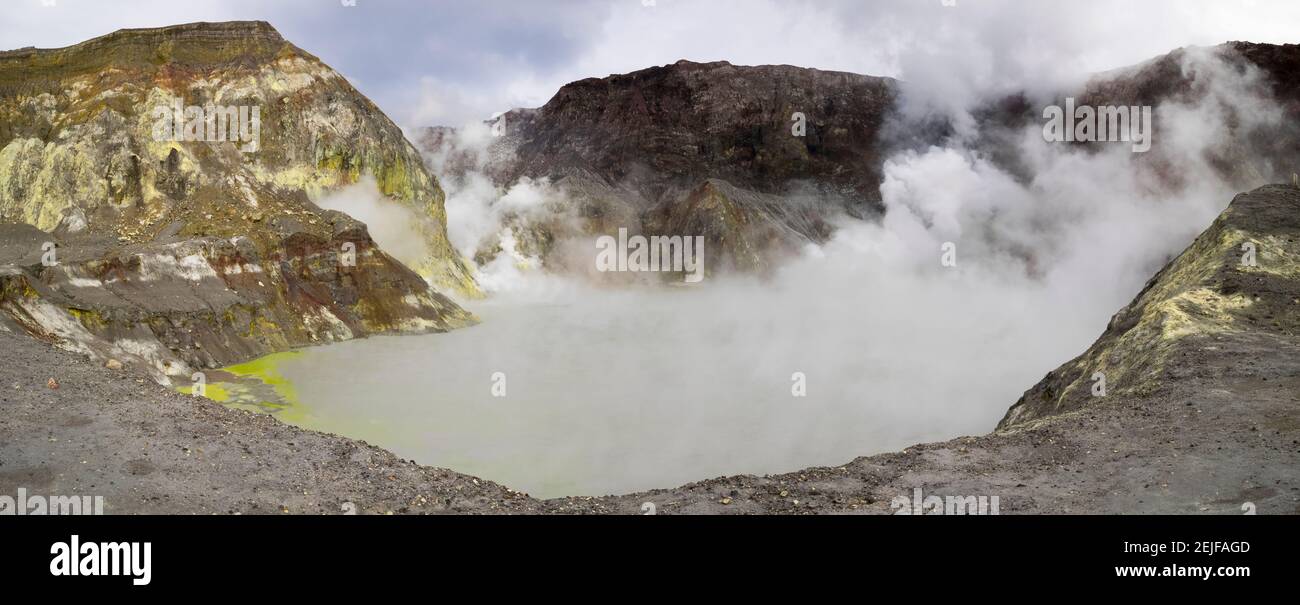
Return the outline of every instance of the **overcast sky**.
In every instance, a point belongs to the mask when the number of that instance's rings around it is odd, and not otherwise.
[[[289,40],[337,68],[402,126],[459,125],[515,106],[540,106],[565,82],[688,59],[698,61],[726,60],[740,64],[782,63],[904,78],[943,95],[959,96],[1034,82],[1043,83],[1135,63],[1178,47],[1241,40],[1282,43],[1300,41],[1300,3],[1295,0],[955,0],[955,6],[943,6],[942,0],[474,0],[355,0],[356,6],[343,6],[343,0],[57,0],[0,0],[0,48],[64,46],[121,28],[158,26],[185,22],[254,19],[269,21]]]

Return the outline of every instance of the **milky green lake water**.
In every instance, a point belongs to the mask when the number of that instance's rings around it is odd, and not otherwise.
[[[840,465],[862,455],[899,449],[918,442],[988,432],[1019,394],[1062,356],[1023,346],[999,324],[973,328],[980,333],[944,348],[923,346],[930,338],[945,342],[959,326],[972,330],[960,300],[949,304],[950,318],[875,315],[839,307],[835,300],[814,301],[802,308],[738,305],[748,297],[699,290],[667,293],[605,292],[549,302],[473,304],[482,324],[444,334],[383,336],[309,348],[275,358],[275,370],[293,389],[299,404],[277,414],[292,424],[364,440],[409,459],[489,479],[539,497],[610,494],[673,486],[722,475],[780,473],[815,465]],[[806,396],[794,395],[795,372],[803,372]]]

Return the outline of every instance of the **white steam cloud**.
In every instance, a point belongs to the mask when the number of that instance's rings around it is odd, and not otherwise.
[[[421,260],[428,258],[430,250],[419,229],[420,222],[428,220],[414,210],[395,201],[382,194],[374,178],[368,175],[361,178],[358,182],[328,194],[315,202],[320,208],[340,211],[366,224],[371,237],[381,249],[408,266],[417,266]]]
[[[458,252],[476,266],[476,280],[486,293],[512,293],[548,297],[563,281],[541,273],[542,259],[521,249],[515,227],[540,218],[561,218],[566,201],[546,179],[535,180],[525,177],[507,187],[498,187],[482,170],[492,159],[489,154],[492,137],[489,126],[477,121],[457,129],[452,140],[428,158],[445,191],[449,239]],[[476,255],[485,247],[491,248],[495,243],[501,251],[482,264],[475,262]]]

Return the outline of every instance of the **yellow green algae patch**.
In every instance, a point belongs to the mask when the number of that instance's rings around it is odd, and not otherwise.
[[[296,388],[279,372],[279,365],[287,360],[302,355],[297,351],[288,351],[269,355],[247,362],[227,367],[224,371],[243,377],[251,377],[259,379],[265,384],[272,387],[282,400],[292,404],[298,404]]]
[[[273,414],[282,420],[292,423],[303,420],[306,415],[295,387],[280,371],[281,363],[302,354],[296,351],[288,351],[264,356],[251,361],[222,368],[209,373],[209,380],[204,393],[206,397],[229,407],[261,413]],[[192,392],[191,385],[178,388],[180,392],[188,394]]]
[[[212,384],[205,387],[203,396],[212,400],[223,403],[227,402],[231,397],[230,393],[223,384]],[[193,394],[193,386],[183,386],[176,389],[183,394]]]

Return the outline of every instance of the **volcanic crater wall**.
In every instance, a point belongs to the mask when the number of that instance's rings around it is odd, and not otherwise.
[[[294,346],[385,331],[446,330],[473,319],[438,290],[472,296],[478,293],[472,274],[447,241],[443,191],[399,129],[338,73],[288,42],[266,22],[232,22],[120,31],[63,49],[24,49],[0,53],[0,222],[8,223],[0,303],[13,325],[89,354],[145,362],[162,375],[180,375],[192,367],[221,365]],[[325,194],[371,177],[384,200],[408,208],[428,254],[408,268],[378,249],[362,223],[312,203]],[[217,141],[158,136],[158,118],[173,106],[210,114],[223,108],[254,109],[261,122],[240,124],[257,140]],[[47,242],[57,243],[54,264],[42,255]]]

